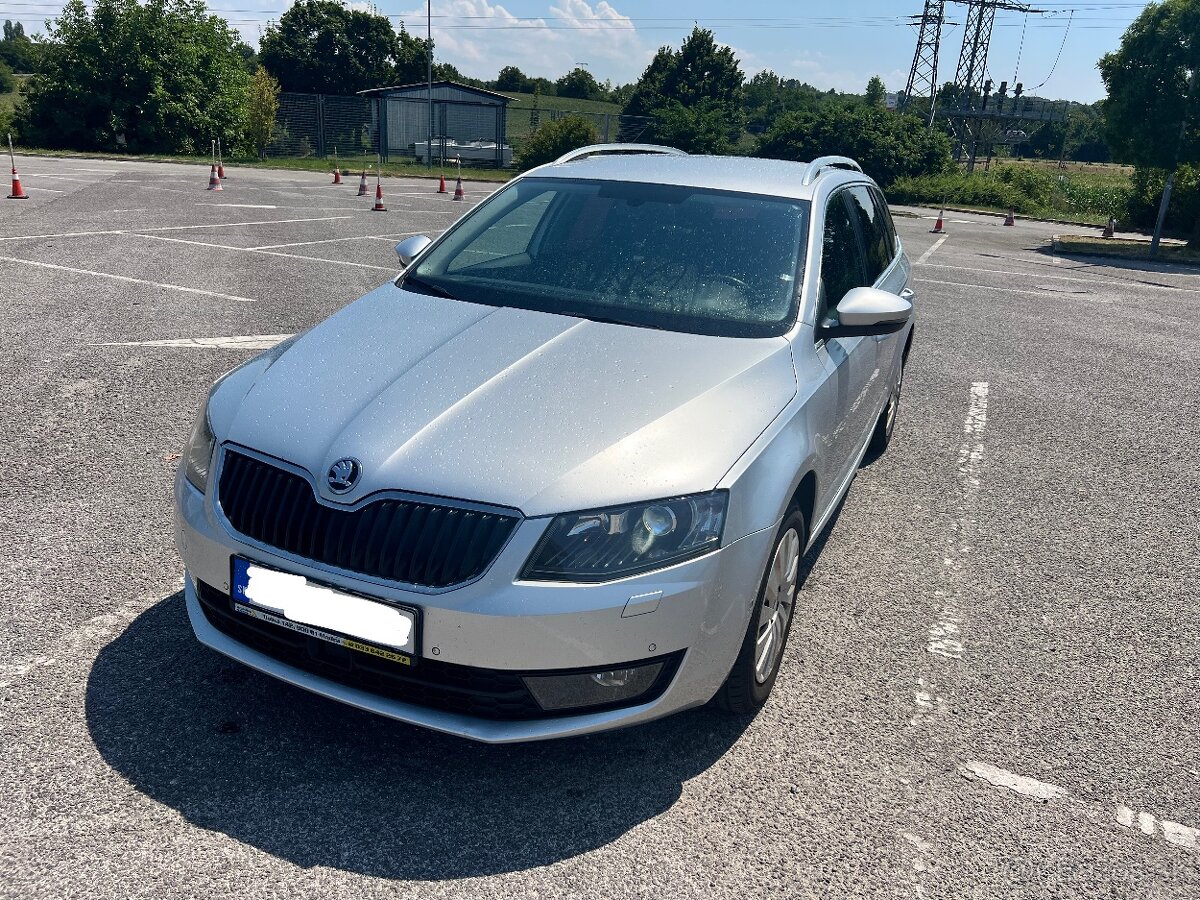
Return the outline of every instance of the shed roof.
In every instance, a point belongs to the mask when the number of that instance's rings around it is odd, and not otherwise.
[[[432,88],[451,87],[501,101],[505,106],[510,102],[510,98],[503,94],[485,89],[448,80],[439,80],[432,83]],[[411,84],[380,87],[359,91],[359,95],[375,96],[408,91],[426,91],[430,86],[428,82],[420,82]]]

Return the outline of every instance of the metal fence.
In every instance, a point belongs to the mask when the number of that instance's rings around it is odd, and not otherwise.
[[[351,160],[358,157],[375,158],[380,150],[377,100],[367,98],[313,94],[281,93],[273,137],[266,149],[266,156],[300,158],[332,156],[336,150],[339,159]]]
[[[579,117],[591,122],[596,129],[600,141],[606,143],[644,141],[651,131],[653,119],[646,117],[627,116],[618,114],[596,113],[561,110],[515,109],[511,107],[507,111],[506,141],[518,149],[520,145],[537,127],[547,122],[556,121],[567,116]]]
[[[335,155],[353,166],[355,161],[406,157],[426,161],[429,154],[429,104],[425,98],[372,98],[314,94],[281,93],[273,136],[265,151],[269,157],[326,158]],[[651,135],[652,118],[561,110],[523,109],[463,101],[434,100],[433,105],[433,160],[460,160],[466,165],[509,167],[522,144],[539,125],[577,115],[593,123],[601,142],[637,142]]]

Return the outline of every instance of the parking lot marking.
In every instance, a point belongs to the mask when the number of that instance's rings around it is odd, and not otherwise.
[[[293,335],[290,334],[277,334],[273,335],[251,335],[224,337],[171,339],[124,342],[111,342],[95,344],[92,346],[123,347],[207,348],[212,349],[252,349],[261,350],[270,349]]]
[[[167,226],[151,228],[141,228],[128,231],[123,233],[160,232],[182,230],[219,228],[224,227],[240,227],[299,223],[344,220],[352,218],[352,216],[325,216],[323,217],[301,218],[278,220],[263,220],[243,222],[201,224],[196,225]]]
[[[1192,827],[1168,820],[1158,819],[1148,812],[1139,812],[1135,814],[1134,810],[1122,804],[1118,804],[1116,810],[1116,821],[1123,827],[1133,829],[1136,821],[1137,829],[1147,836],[1155,836],[1160,833],[1164,840],[1173,845],[1193,850],[1200,849],[1200,830]]]
[[[119,233],[143,238],[220,250],[244,253],[252,253],[322,263],[326,263],[361,268],[373,269],[392,273],[396,271],[395,267],[384,267],[344,260],[308,257],[301,255],[254,248],[248,248],[197,241],[140,232],[117,232]]]
[[[391,237],[380,235],[356,235],[337,238],[295,242],[282,244],[257,246],[243,249],[259,251],[328,243],[370,239],[395,240]],[[402,237],[413,236],[424,232],[408,232],[397,236]]]
[[[948,234],[938,239],[916,262],[917,265],[925,264],[930,257],[945,243],[948,238]]]
[[[241,302],[257,302],[253,299],[195,288],[152,281],[109,273],[81,269],[25,259],[4,256],[0,256],[0,261],[18,263],[53,270],[109,279],[167,289],[211,297]]]
[[[198,201],[198,205],[203,205],[221,207],[255,209],[276,209],[280,207],[273,205],[247,204],[225,203],[206,203],[202,201]]]
[[[30,235],[10,236],[0,237],[0,241],[9,241],[28,240],[48,238],[81,237],[109,235],[120,234],[121,232],[113,230],[104,230],[102,231],[93,231],[58,233]]]
[[[1187,292],[1200,293],[1200,289],[1174,286],[1122,279],[1115,279],[1104,276],[1097,276],[1093,278],[1083,278],[1050,274],[1038,273],[1027,276],[1034,279],[1043,279],[1073,282],[1094,286],[1115,285],[1144,287]],[[989,274],[997,274],[1011,276],[1018,273],[1007,271],[947,264],[925,263],[925,256],[917,261],[916,265],[924,265],[930,268],[942,268]],[[1057,260],[1060,258],[1056,256],[1051,258]]]
[[[976,778],[998,787],[1004,788],[1018,794],[1046,801],[1067,797],[1067,791],[1061,787],[1008,771],[988,763],[972,761],[959,768],[960,773],[969,778]]]
[[[1061,293],[1066,292],[1024,290],[995,286],[943,281],[925,278],[922,275],[920,279],[923,283],[971,288],[978,290],[995,291],[1018,294],[1044,297],[1048,294]],[[1100,298],[1089,292],[1072,292],[1068,296],[1079,297],[1087,297],[1095,302],[1108,303],[1107,299]]]

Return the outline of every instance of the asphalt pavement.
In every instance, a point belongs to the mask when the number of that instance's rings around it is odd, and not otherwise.
[[[934,211],[898,209],[897,228],[917,271],[918,321],[897,434],[887,455],[861,470],[836,521],[810,554],[792,636],[773,698],[752,721],[699,710],[631,730],[544,744],[490,747],[426,732],[328,702],[229,662],[194,641],[182,606],[180,562],[172,546],[170,486],[179,450],[209,383],[262,347],[318,321],[395,273],[394,243],[411,233],[437,234],[495,186],[469,182],[467,203],[455,203],[426,180],[385,179],[386,214],[324,175],[230,168],[223,192],[206,192],[207,167],[75,159],[17,158],[29,201],[0,201],[0,622],[0,896],[16,898],[526,898],[593,897],[1200,898],[1200,788],[1197,589],[1200,534],[1200,274],[1193,270],[1054,257],[1048,239],[1068,227],[949,213],[946,236],[930,234]]]

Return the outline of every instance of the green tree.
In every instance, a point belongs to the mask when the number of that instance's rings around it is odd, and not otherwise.
[[[718,47],[712,31],[696,27],[684,42],[679,51],[661,47],[635,86],[625,110],[626,115],[652,116],[671,101],[677,101],[686,107],[705,100],[724,110],[732,121],[739,107],[744,75],[731,47]]]
[[[869,80],[867,85],[864,99],[867,106],[878,108],[886,108],[886,88],[882,79],[878,76],[872,76]]]
[[[537,127],[526,139],[517,156],[517,165],[523,170],[551,162],[573,149],[598,142],[598,131],[591,121],[583,117],[568,115],[554,121],[547,122]]]
[[[332,0],[300,0],[281,15],[278,23],[269,24],[260,43],[259,60],[287,92],[352,95],[362,90],[388,85],[414,83],[425,79],[427,71],[427,50],[425,41],[409,35],[402,25],[397,33],[386,16],[352,9]]]
[[[1108,143],[1118,158],[1132,161],[1138,168],[1171,171],[1181,164],[1200,164],[1200,42],[1200,0],[1167,0],[1149,5],[1125,32],[1120,47],[1097,63],[1109,95],[1104,105]],[[1194,221],[1191,247],[1200,249],[1200,216]],[[1187,124],[1184,139],[1180,139],[1181,126]]]
[[[505,66],[499,72],[494,86],[496,91],[517,92],[533,92],[533,86],[530,78],[516,66]]]
[[[578,99],[591,100],[599,99],[603,92],[600,86],[589,71],[581,67],[576,67],[555,82],[558,96]]]
[[[708,148],[728,148],[741,130],[743,119],[741,104],[744,75],[731,48],[717,46],[713,32],[696,26],[678,51],[666,46],[660,48],[634,87],[624,110],[626,115],[649,116],[657,120],[651,134],[654,140],[668,143],[670,138]],[[717,139],[712,131],[717,123],[723,124],[724,137]]]
[[[260,158],[264,156],[267,147],[273,136],[278,108],[279,84],[263,66],[259,65],[252,79],[247,93],[246,114],[246,135],[252,149]]]
[[[5,20],[3,27],[3,37],[0,41],[0,61],[8,65],[13,71],[23,73],[30,73],[35,65],[37,46],[25,33],[22,23]]]
[[[201,0],[96,0],[90,10],[82,0],[69,0],[41,43],[35,71],[27,82],[25,100],[18,111],[17,126],[25,141],[43,146],[92,150],[126,148],[136,151],[171,152],[207,152],[212,137],[221,137],[227,146],[235,146],[242,138],[245,93],[249,78],[237,49],[238,36],[223,19],[209,14]]]
[[[952,166],[950,141],[944,134],[929,130],[919,117],[894,114],[886,110],[860,105],[829,103],[813,110],[787,114],[762,136],[755,151],[756,156],[802,161],[808,161],[824,155],[843,155],[856,159],[867,173],[885,187],[899,177],[941,173]]]
[[[725,109],[711,101],[705,100],[688,107],[677,101],[670,101],[657,111],[654,127],[654,139],[658,142],[684,151],[691,154],[728,154],[733,148]]]
[[[6,62],[0,59],[0,93],[9,93],[15,90],[16,84],[16,80],[11,69]]]

